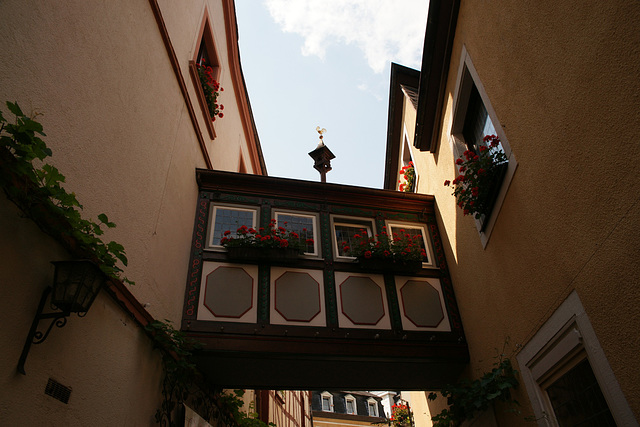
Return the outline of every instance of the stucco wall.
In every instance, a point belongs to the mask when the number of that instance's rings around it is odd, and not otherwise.
[[[418,191],[435,195],[453,281],[471,353],[468,375],[477,376],[489,369],[508,338],[507,353],[513,357],[516,345],[525,344],[573,289],[577,290],[610,364],[636,417],[640,418],[640,372],[635,361],[640,350],[640,322],[639,205],[638,157],[640,146],[634,138],[640,128],[638,101],[640,94],[640,36],[636,28],[640,17],[640,4],[634,1],[597,2],[591,1],[516,3],[503,1],[484,2],[462,1],[458,21],[445,97],[442,132],[436,154],[414,152],[420,178]],[[472,218],[463,216],[444,181],[456,177],[450,133],[453,116],[454,96],[463,44],[469,54],[518,163],[517,168],[488,243],[484,249]],[[504,416],[500,425],[526,425],[522,417]],[[530,412],[524,387],[520,387],[516,397],[523,405],[523,413]]]
[[[195,168],[207,166],[149,1],[112,1],[106,2],[0,1],[0,108],[7,119],[12,120],[3,102],[16,100],[25,112],[37,113],[47,135],[45,141],[54,152],[50,160],[67,177],[65,186],[84,206],[83,216],[94,219],[103,212],[118,226],[103,235],[105,241],[115,240],[125,246],[129,264],[124,275],[137,283],[129,289],[156,319],[170,319],[178,326],[181,315],[197,195]],[[0,382],[0,419],[9,425],[152,425],[155,409],[159,406],[160,362],[148,339],[134,322],[103,291],[84,320],[72,316],[65,328],[53,331],[46,343],[33,347],[27,361],[27,376],[17,375],[14,370],[42,290],[52,279],[51,261],[69,257],[26,219],[20,218],[12,204],[2,197],[0,204],[2,211],[0,249],[1,310],[5,321],[1,337],[3,378]],[[229,75],[225,27],[221,1],[214,0],[183,3],[159,2],[186,87],[214,166],[226,170],[237,170],[240,150],[247,152],[247,144]],[[209,140],[188,70],[188,61],[192,58],[206,5],[212,21],[222,68],[225,117],[218,122],[216,140]],[[69,406],[43,395],[48,376],[74,388]],[[246,154],[247,168],[252,171]]]

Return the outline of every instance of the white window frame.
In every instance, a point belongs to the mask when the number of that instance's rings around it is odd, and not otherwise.
[[[367,405],[368,413],[370,417],[379,417],[378,408],[378,404],[377,400],[373,398],[369,398],[367,401]],[[373,407],[373,412],[372,410]]]
[[[409,135],[405,125],[403,125],[403,141],[401,145],[401,152],[399,157],[398,166],[398,179],[396,182],[396,190],[400,191],[399,190],[400,182],[399,184],[400,178],[399,171],[410,162],[413,162],[414,166],[415,177],[415,181],[413,193],[418,193],[418,187],[419,177],[418,172],[411,148],[411,143],[409,139]]]
[[[620,426],[639,426],[618,383],[578,296],[575,289],[526,345],[522,349],[517,356],[518,365],[532,405],[538,427],[556,427],[557,423],[542,383],[550,376],[562,370],[571,359],[584,351],[616,424]]]
[[[243,211],[253,213],[252,218],[252,224],[243,224],[255,228],[256,226],[259,210],[257,207],[251,207],[240,205],[224,204],[212,203],[210,206],[210,214],[206,249],[215,250],[225,250],[222,245],[213,244],[215,227],[215,220],[217,212],[220,209]],[[236,230],[231,230],[234,235]]]
[[[354,227],[359,227],[367,230],[368,236],[371,237],[376,234],[375,222],[373,218],[356,217],[341,215],[331,215],[331,230],[334,254],[334,259],[346,261],[351,261],[355,259],[355,257],[339,255],[338,245],[339,243],[336,234],[335,225]]]
[[[333,395],[326,391],[321,393],[321,408],[323,412],[334,412]],[[325,399],[328,399],[329,403],[329,410],[325,410],[324,403]]]
[[[357,408],[356,399],[351,395],[346,395],[345,398],[345,410],[347,414],[352,415],[357,415]],[[353,411],[349,413],[349,403],[352,403],[353,407]]]
[[[319,257],[319,245],[320,237],[318,231],[318,221],[319,223],[318,215],[311,213],[294,211],[284,210],[273,210],[273,215],[277,225],[279,220],[278,217],[280,215],[286,215],[312,219],[312,228],[314,244],[314,252],[304,252],[305,256],[315,257]]]
[[[483,229],[483,223],[479,220],[474,220],[484,249],[486,247],[492,232],[517,166],[515,157],[495,111],[484,88],[465,45],[463,45],[454,96],[453,115],[450,132],[450,143],[455,162],[465,152],[467,146],[462,135],[462,131],[468,107],[469,96],[472,86],[475,85],[490,119],[494,126],[508,161],[508,167],[492,211]]]
[[[391,220],[385,221],[386,230],[390,238],[393,236],[392,227],[398,227],[406,229],[420,229],[422,233],[423,240],[427,254],[428,262],[423,262],[422,265],[425,268],[436,268],[433,252],[431,248],[430,240],[430,236],[426,225],[419,223],[403,222]]]

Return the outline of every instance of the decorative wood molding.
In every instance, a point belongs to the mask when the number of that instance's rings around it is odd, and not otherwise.
[[[329,203],[336,205],[356,205],[363,209],[376,209],[419,212],[424,215],[434,215],[434,208],[435,198],[431,195],[384,190],[338,184],[290,179],[201,169],[196,169],[196,175],[200,190],[209,191],[227,191],[237,194],[248,194],[272,198],[295,199],[304,194],[304,202]]]
[[[225,19],[225,25],[227,48],[231,78],[242,122],[245,137],[248,143],[249,157],[252,165],[252,169],[255,174],[262,175],[267,175],[266,168],[257,132],[241,67],[239,54],[237,25],[234,0],[222,0]]]
[[[159,6],[157,0],[148,0],[153,13],[173,70],[178,84],[186,104],[187,110],[193,126],[207,167],[212,169],[213,167],[197,118],[193,105],[189,95],[185,81],[180,68],[180,64],[177,57],[170,38]]]

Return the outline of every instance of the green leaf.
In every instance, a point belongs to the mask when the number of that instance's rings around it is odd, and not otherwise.
[[[7,102],[6,104],[9,109],[14,115],[19,116],[24,116],[23,112],[22,111],[18,105],[16,101],[16,103]]]

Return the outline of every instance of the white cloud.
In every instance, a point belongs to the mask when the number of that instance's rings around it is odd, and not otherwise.
[[[392,61],[413,67],[419,67],[422,52],[428,6],[428,0],[398,0],[394,1],[376,0],[264,0],[273,19],[284,31],[299,34],[304,38],[303,55],[315,55],[323,59],[329,46],[340,43],[355,44],[363,53],[369,65],[375,72],[381,73],[388,62]]]

